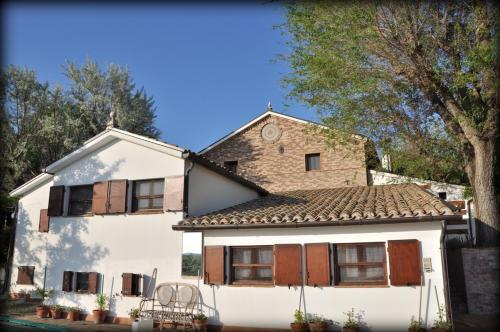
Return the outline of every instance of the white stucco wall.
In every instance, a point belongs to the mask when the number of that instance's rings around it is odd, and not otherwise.
[[[11,280],[11,292],[32,291],[36,286],[16,285],[18,266],[35,266],[35,285],[42,286],[46,267],[45,287],[56,291],[51,303],[81,307],[88,312],[95,308],[95,294],[62,293],[63,271],[88,272],[99,272],[102,278],[101,289],[104,294],[115,296],[110,308],[112,316],[126,317],[129,310],[139,305],[140,297],[122,297],[120,293],[122,285],[121,273],[138,273],[150,276],[154,268],[158,269],[157,282],[181,281],[182,232],[172,231],[172,226],[184,218],[183,212],[168,212],[157,214],[126,214],[82,217],[51,217],[49,233],[38,233],[39,211],[48,207],[49,190],[52,185],[65,185],[90,184],[100,180],[123,179],[134,180],[184,175],[186,160],[122,140],[116,140],[93,152],[56,173],[52,180],[26,194],[20,199]],[[204,197],[208,192],[191,197],[191,203],[197,206],[198,213],[205,213],[204,208],[212,210],[207,202],[213,202],[213,197]],[[210,181],[209,177],[216,175],[207,172],[201,177],[205,183],[209,183],[214,193],[222,192],[220,187],[232,187],[218,178],[214,181]],[[219,200],[216,208],[223,208],[246,199],[247,189],[243,188],[244,195],[235,195],[239,192],[234,188],[232,199]],[[200,179],[191,179],[191,184]],[[203,204],[196,201],[203,200]]]
[[[258,197],[258,193],[253,190],[243,186],[242,185],[214,172],[207,168],[196,163],[189,173],[189,186],[188,213],[191,217],[206,213],[208,211],[215,211],[230,206],[242,203]]]
[[[369,175],[371,179],[371,185],[382,185],[391,184],[410,183],[414,183],[420,185],[430,185],[430,191],[437,196],[439,192],[447,192],[447,200],[464,200],[464,190],[467,188],[464,186],[438,182],[408,177],[400,175],[384,172],[370,170]]]
[[[348,226],[276,229],[204,231],[204,245],[267,245],[293,243],[318,243],[322,242],[339,243],[374,242],[403,239],[418,239],[421,243],[422,257],[431,257],[433,271],[425,274],[425,284],[422,290],[422,317],[427,326],[432,325],[438,309],[434,287],[437,287],[440,303],[444,305],[444,295],[440,247],[441,225],[438,221],[419,224],[402,224],[363,226]],[[420,287],[400,287],[354,288],[328,287],[316,288],[304,286],[306,312],[318,314],[341,324],[346,318],[343,313],[352,308],[363,313],[363,320],[368,328],[381,331],[394,330],[406,330],[412,315],[418,318]],[[268,287],[214,286],[202,285],[201,290],[205,304],[205,309],[210,315],[213,322],[228,325],[288,328],[293,318],[294,310],[299,307],[300,287]]]

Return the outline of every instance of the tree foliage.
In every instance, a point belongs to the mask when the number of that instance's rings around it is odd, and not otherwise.
[[[498,46],[498,7],[492,3],[477,1],[461,1],[363,2],[351,3],[322,1],[318,2],[294,2],[288,5],[287,20],[283,27],[291,38],[291,53],[285,57],[293,71],[284,80],[291,88],[291,96],[318,109],[325,124],[348,133],[357,132],[369,136],[378,146],[391,153],[399,163],[399,170],[407,175],[458,183],[469,182],[473,188],[476,209],[479,219],[497,232],[500,228],[498,201],[494,199],[499,190],[493,185],[498,169],[495,151],[498,147]]]

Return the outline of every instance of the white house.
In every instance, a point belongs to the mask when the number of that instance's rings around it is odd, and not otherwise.
[[[157,268],[156,283],[175,281],[198,283],[195,278],[182,276],[183,238],[201,233],[203,245],[203,279],[200,287],[201,305],[213,325],[253,327],[288,328],[295,309],[323,316],[341,324],[345,319],[344,312],[354,308],[366,328],[383,331],[406,329],[412,316],[420,316],[429,327],[437,316],[438,304],[447,305],[448,296],[443,256],[443,238],[448,224],[463,220],[454,207],[414,184],[372,186],[362,185],[277,192],[272,193],[204,157],[178,147],[113,128],[109,128],[88,141],[79,149],[46,168],[44,173],[11,192],[19,201],[10,292],[30,291],[37,285],[54,289],[56,294],[52,301],[65,305],[78,305],[88,312],[94,308],[95,293],[103,292],[114,297],[110,310],[113,317],[126,317],[128,310],[139,305],[140,297],[122,295],[124,275],[142,275],[146,281]]]

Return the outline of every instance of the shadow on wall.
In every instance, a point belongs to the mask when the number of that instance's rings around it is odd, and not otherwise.
[[[54,217],[50,219],[49,233],[39,233],[38,228],[38,211],[31,211],[34,220],[30,219],[25,207],[20,204],[18,214],[18,222],[15,246],[16,265],[35,265],[35,286],[43,286],[45,270],[46,268],[45,287],[56,291],[53,297],[57,298],[57,293],[61,292],[64,271],[99,272],[94,270],[95,263],[100,261],[110,253],[105,244],[90,244],[85,241],[89,232],[89,219],[81,217]],[[94,156],[81,163],[82,167],[58,179],[55,185],[60,184],[69,185],[87,183],[91,184],[97,180],[112,179],[123,159],[119,159],[110,165],[105,165],[98,157]],[[78,305],[78,295],[70,298]],[[48,204],[48,196],[45,204],[40,208],[46,208]]]

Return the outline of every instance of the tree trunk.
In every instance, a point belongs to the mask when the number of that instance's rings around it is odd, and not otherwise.
[[[473,162],[472,171],[468,172],[473,191],[474,201],[474,214],[476,221],[476,243],[480,246],[494,246],[500,244],[500,209],[496,194],[495,181],[496,167],[498,167],[495,152],[495,138],[487,140],[481,140],[473,144],[474,148],[474,158],[471,162]]]

